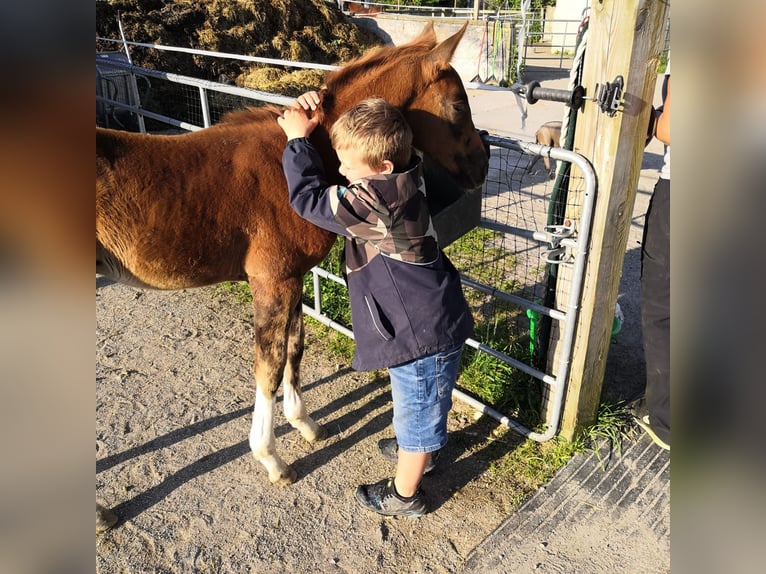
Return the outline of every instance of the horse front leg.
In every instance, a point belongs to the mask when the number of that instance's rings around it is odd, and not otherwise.
[[[303,352],[303,324],[300,306],[302,281],[300,277],[274,284],[269,280],[259,280],[252,276],[249,281],[253,297],[255,333],[255,365],[256,395],[252,425],[249,438],[249,443],[254,456],[266,469],[272,483],[283,486],[293,483],[298,475],[277,453],[274,431],[274,406],[276,394],[281,381],[285,380],[284,403],[286,417],[292,426],[298,429],[307,440],[313,442],[326,436],[326,431],[308,416],[300,394],[299,377],[300,360]]]
[[[254,457],[264,466],[272,483],[281,486],[289,485],[295,481],[297,474],[277,453],[274,431],[274,403],[286,362],[287,332],[290,314],[294,298],[295,287],[280,283],[269,285],[267,281],[259,281],[252,277],[248,280],[253,296],[255,340],[255,353],[254,372],[256,383],[256,392],[252,425],[249,437],[249,444]]]
[[[303,355],[304,345],[304,325],[300,300],[297,305],[292,308],[289,321],[286,362],[283,375],[283,406],[285,415],[290,424],[309,442],[314,443],[327,437],[327,432],[325,428],[317,424],[308,414],[302,396],[300,385],[300,363]]]

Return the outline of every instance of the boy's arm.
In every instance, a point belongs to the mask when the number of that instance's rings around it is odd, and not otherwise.
[[[289,140],[283,154],[283,169],[287,180],[290,205],[298,215],[324,229],[343,235],[349,235],[348,230],[336,220],[335,214],[337,207],[339,186],[330,186],[325,177],[322,160],[313,144],[307,138],[297,138]]]
[[[373,241],[378,241],[384,238],[390,225],[390,218],[368,191],[358,186],[345,187],[327,184],[320,156],[308,139],[301,138],[289,141],[283,155],[283,166],[288,184],[290,204],[298,215],[325,229],[341,235]]]
[[[318,226],[341,235],[371,240],[379,240],[384,237],[387,220],[381,221],[378,202],[363,189],[350,190],[345,187],[329,186],[324,173],[323,164],[317,151],[308,138],[318,123],[316,116],[308,118],[307,109],[315,110],[319,100],[317,92],[308,92],[300,97],[276,120],[288,138],[288,142],[283,154],[283,169],[287,178],[290,204],[297,214]]]

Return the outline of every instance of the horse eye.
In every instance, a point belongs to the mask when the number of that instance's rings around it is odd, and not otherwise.
[[[453,102],[452,104],[453,110],[457,113],[462,113],[466,110],[466,106],[465,102],[460,101],[458,102]]]

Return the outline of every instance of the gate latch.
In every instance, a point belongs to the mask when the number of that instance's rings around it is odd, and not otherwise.
[[[537,231],[533,233],[533,238],[539,241],[544,242],[549,244],[551,249],[542,253],[542,257],[550,264],[571,263],[575,260],[573,251],[577,244],[575,237],[576,231],[573,219],[566,219],[562,225],[551,225],[545,226],[544,231]]]

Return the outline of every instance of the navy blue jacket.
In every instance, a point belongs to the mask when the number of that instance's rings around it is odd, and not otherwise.
[[[319,153],[306,137],[289,140],[283,155],[283,167],[287,180],[291,206],[300,216],[316,225],[345,237],[345,260],[356,349],[352,367],[358,370],[370,370],[399,365],[420,357],[459,346],[471,335],[475,323],[463,294],[458,272],[439,247],[427,207],[420,159],[415,155],[407,172],[374,176],[342,186],[328,185]]]

